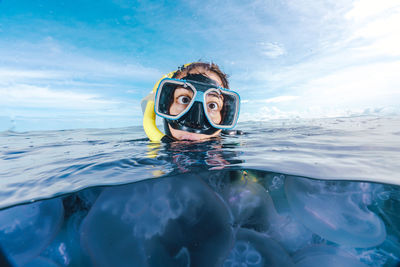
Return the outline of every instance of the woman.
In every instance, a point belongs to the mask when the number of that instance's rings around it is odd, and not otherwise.
[[[177,70],[166,75],[162,79],[156,83],[151,94],[145,98],[146,102],[146,106],[143,125],[146,132],[151,141],[157,141],[186,140],[196,141],[203,140],[219,136],[222,130],[228,130],[234,127],[237,121],[239,112],[240,97],[236,92],[229,90],[229,86],[226,74],[221,71],[217,65],[213,63],[195,62],[183,66]],[[155,114],[163,118],[165,134],[161,133],[155,126]]]

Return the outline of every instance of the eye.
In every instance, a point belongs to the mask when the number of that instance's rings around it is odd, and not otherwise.
[[[179,104],[183,104],[186,105],[190,103],[191,99],[190,97],[186,96],[179,96],[177,100],[177,101]]]
[[[217,103],[215,102],[210,102],[212,103],[208,103],[207,105],[209,109],[215,111],[219,109],[217,108],[219,108]]]

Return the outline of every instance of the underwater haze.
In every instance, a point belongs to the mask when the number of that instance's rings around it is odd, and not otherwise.
[[[165,144],[149,142],[140,127],[125,128],[24,132],[3,131],[0,136],[0,209],[0,242],[5,258],[15,266],[223,266],[352,266],[399,266],[400,262],[400,152],[400,117],[361,117],[307,120],[288,120],[259,123],[243,123],[238,126],[246,134],[202,142],[176,142]]]

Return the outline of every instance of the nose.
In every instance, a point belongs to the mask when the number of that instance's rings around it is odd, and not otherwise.
[[[195,102],[188,113],[187,120],[189,128],[190,127],[196,129],[201,129],[202,127],[205,123],[205,114],[204,112],[202,103],[198,102]]]

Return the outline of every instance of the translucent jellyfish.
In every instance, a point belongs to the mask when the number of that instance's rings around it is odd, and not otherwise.
[[[14,207],[0,211],[0,243],[7,256],[18,265],[22,265],[28,262],[37,256],[50,242],[54,237],[58,230],[63,220],[63,207],[60,199],[52,199]]]
[[[76,193],[78,198],[82,201],[82,204],[83,208],[89,209],[93,204],[100,194],[103,189],[98,187],[91,187],[93,188],[88,188],[77,193]]]
[[[61,266],[51,260],[46,258],[41,257],[37,257],[31,261],[23,266],[24,267],[59,267]]]
[[[383,242],[386,236],[386,231],[385,226],[380,218],[366,207],[371,203],[369,195],[372,191],[370,184],[362,183],[339,181],[326,181],[314,180],[297,177],[287,177],[285,185],[286,195],[291,209],[295,217],[313,232],[328,240],[344,246],[351,247],[363,248],[376,246]]]
[[[224,186],[219,188],[224,188],[221,193],[231,210],[234,218],[235,226],[251,229],[261,232],[263,232],[280,243],[287,251],[291,253],[311,243],[313,238],[313,233],[297,220],[293,219],[293,217],[289,211],[287,200],[284,196],[283,185],[279,185],[279,189],[275,189],[274,200],[271,197],[269,192],[257,181],[257,177],[251,177],[251,179],[245,179],[248,177],[244,176],[242,178],[233,182],[227,181]],[[275,185],[283,183],[285,177],[281,176],[275,176]],[[285,213],[279,214],[274,207],[277,204],[285,209]]]
[[[269,174],[265,175],[264,185],[267,189],[268,187],[268,192],[273,200],[275,208],[279,214],[286,213],[290,212],[290,209],[288,205],[285,193],[284,187],[285,179],[285,175],[281,174],[271,173],[267,173]]]
[[[275,217],[276,219],[270,222],[270,227],[266,233],[281,244],[289,253],[293,253],[296,251],[309,245],[321,242],[321,238],[317,238],[313,233],[294,217],[290,209],[284,189],[285,175],[275,175],[269,179],[267,185],[269,189],[268,193],[271,197],[277,214]]]
[[[381,255],[384,255],[386,262],[386,266],[400,266],[400,236],[396,235],[398,236],[390,236],[385,240],[383,244],[378,247],[378,251],[379,251]]]
[[[228,257],[224,262],[223,267],[259,267],[266,266],[270,267],[279,266],[279,267],[294,266],[293,262],[289,256],[278,243],[267,236],[252,230],[246,229],[239,229],[236,237],[236,241]]]
[[[296,264],[296,267],[317,267],[321,266],[328,267],[338,267],[336,266],[345,267],[365,267],[369,266],[362,263],[355,257],[338,248],[329,246],[322,245],[320,246],[312,246],[298,252],[293,256],[293,260]]]
[[[235,225],[245,228],[253,229],[259,231],[267,231],[271,223],[280,219],[276,212],[271,198],[263,186],[253,181],[247,179],[244,177],[236,182],[226,184],[224,189],[221,193],[223,197],[229,206],[233,216]]]
[[[57,235],[50,244],[41,254],[42,257],[47,258],[58,264],[62,266],[87,266],[89,261],[89,260],[83,252],[80,245],[80,235],[79,230],[81,222],[86,214],[86,212],[82,211],[78,211],[71,215],[68,219],[64,221],[62,228]]]
[[[82,224],[81,231],[81,243],[84,249],[88,252],[93,263],[100,266],[216,266],[221,265],[224,257],[228,254],[233,237],[231,225],[231,217],[224,203],[196,175],[182,175],[180,176],[148,180],[128,185],[105,189],[98,198]]]
[[[283,214],[279,215],[279,219],[272,222],[266,234],[271,237],[278,242],[284,249],[290,253],[293,253],[298,250],[306,246],[317,242],[312,232],[297,220],[290,214]]]
[[[387,267],[392,266],[400,266],[400,237],[390,236],[389,234],[383,243],[377,247],[360,249],[344,249],[349,253],[355,256],[359,261],[364,263],[370,266],[376,267],[385,266]]]
[[[394,186],[385,185],[385,187],[381,190],[377,192],[376,208],[387,224],[388,228],[388,231],[393,232],[395,235],[400,236],[400,212],[399,214],[400,206],[400,187]]]
[[[229,258],[225,261],[223,266],[226,267],[238,266],[249,267],[259,267],[263,266],[263,260],[261,254],[256,250],[254,248],[248,241],[237,241],[229,256]]]
[[[285,179],[285,176],[281,174],[282,175],[274,175],[271,181],[271,185],[268,186],[269,190],[272,191],[278,190],[283,187]]]

